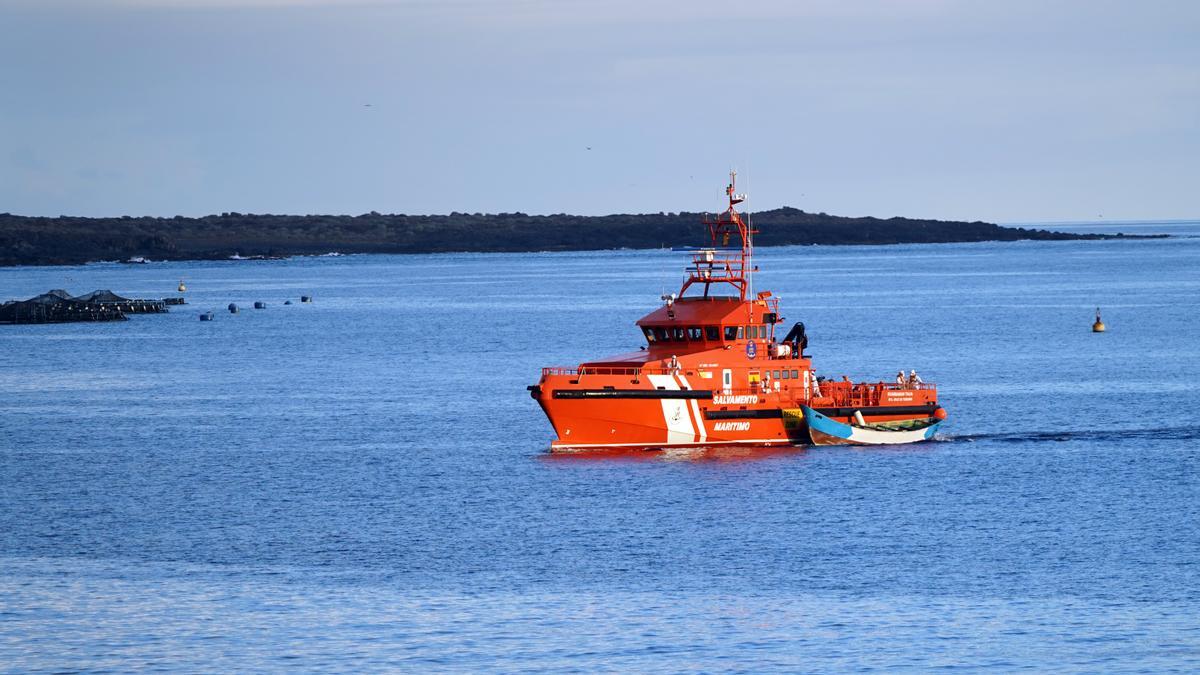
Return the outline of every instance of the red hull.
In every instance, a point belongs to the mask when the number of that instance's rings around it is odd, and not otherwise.
[[[812,386],[804,387],[805,374],[811,375],[807,359],[789,360],[788,365],[801,366],[798,386],[790,379],[775,392],[773,381],[766,392],[762,387],[724,390],[703,388],[695,382],[719,382],[722,371],[738,372],[746,378],[765,369],[743,365],[714,371],[701,368],[686,370],[682,363],[678,373],[648,366],[620,374],[590,374],[586,365],[582,375],[548,369],[537,386],[531,389],[559,435],[551,445],[553,451],[574,451],[601,448],[654,448],[725,445],[780,446],[807,443],[809,438],[800,405],[812,405],[835,419],[850,423],[856,410],[870,423],[930,417],[937,408],[935,389],[900,389],[885,384],[857,385],[857,392],[847,383],[821,383],[825,388],[848,394],[864,392],[867,396],[812,396]],[[837,406],[838,399],[858,406]],[[779,360],[765,365],[782,365]],[[614,370],[591,367],[595,371]]]

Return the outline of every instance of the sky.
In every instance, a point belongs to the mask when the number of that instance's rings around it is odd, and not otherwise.
[[[813,212],[1010,222],[1198,218],[1200,209],[1200,2],[1077,0],[765,0],[760,2],[579,0],[0,0],[0,211],[26,215],[200,215],[225,212],[310,214],[501,212],[597,214],[720,210],[728,171],[736,168],[751,211],[790,206]]]

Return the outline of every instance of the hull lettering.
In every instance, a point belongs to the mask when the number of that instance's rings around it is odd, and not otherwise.
[[[758,395],[713,395],[713,401],[715,405],[733,405],[758,404]]]

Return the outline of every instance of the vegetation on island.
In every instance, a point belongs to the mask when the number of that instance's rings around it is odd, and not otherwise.
[[[70,264],[141,257],[153,260],[222,259],[236,255],[269,257],[329,253],[507,252],[652,248],[706,244],[706,229],[700,224],[701,213],[624,214],[601,216],[453,213],[446,215],[388,215],[372,212],[360,215],[266,215],[227,213],[197,218],[117,217],[31,217],[0,213],[0,265]],[[750,221],[762,231],[756,238],[757,245],[830,245],[1007,241],[1027,239],[1055,240],[1107,238],[1111,235],[1084,235],[999,226],[991,223],[867,217],[840,217],[787,207],[750,214]]]

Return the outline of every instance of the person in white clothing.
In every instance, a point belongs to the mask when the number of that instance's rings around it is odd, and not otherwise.
[[[914,387],[923,384],[923,381],[915,370],[911,370],[908,379],[908,383],[910,387]]]
[[[906,377],[902,370],[898,372],[896,379],[896,383],[901,386],[907,386],[908,382]]]

